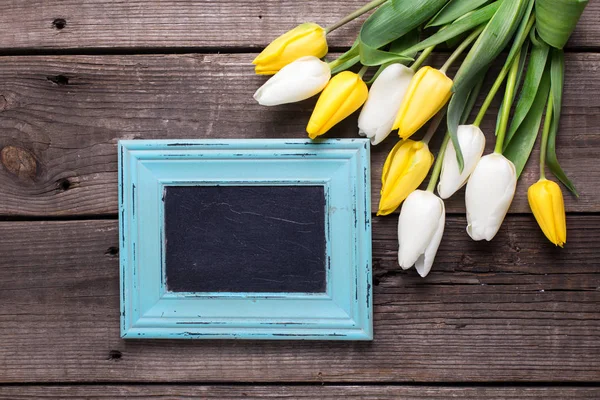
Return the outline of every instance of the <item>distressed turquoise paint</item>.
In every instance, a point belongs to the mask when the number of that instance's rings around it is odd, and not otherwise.
[[[369,141],[364,139],[296,140],[269,140],[190,140],[180,141],[140,140],[119,142],[119,190],[121,302],[121,334],[123,338],[250,339],[372,340],[371,231]],[[327,289],[325,294],[295,293],[171,293],[166,290],[164,272],[163,201],[164,187],[171,185],[241,185],[324,185],[326,195]]]

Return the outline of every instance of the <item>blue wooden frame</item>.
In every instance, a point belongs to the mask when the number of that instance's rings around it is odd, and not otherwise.
[[[302,140],[244,139],[240,140],[188,140],[184,141],[138,140],[119,142],[119,213],[120,223],[121,333],[123,338],[194,338],[360,340],[372,340],[371,234],[369,141],[365,139],[333,139],[318,141]],[[164,276],[164,217],[163,194],[166,186],[199,185],[218,185],[324,185],[326,198],[327,276],[327,291],[321,294],[299,293],[176,293],[167,291]]]

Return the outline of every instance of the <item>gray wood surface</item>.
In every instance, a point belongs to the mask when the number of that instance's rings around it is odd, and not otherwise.
[[[374,304],[375,340],[371,343],[223,341],[124,341],[119,338],[118,233],[117,220],[4,222],[0,224],[0,253],[3,257],[0,272],[0,382],[217,382],[438,382],[594,382],[600,375],[600,275],[597,268],[600,263],[600,215],[569,216],[569,243],[564,250],[555,249],[544,240],[531,216],[510,216],[496,240],[490,244],[469,242],[464,231],[465,217],[450,217],[434,269],[427,279],[420,279],[414,271],[397,271],[396,218],[374,218]]]
[[[367,2],[362,0],[307,1],[253,0],[249,1],[235,0],[204,1],[180,0],[96,0],[92,1],[68,0],[51,2],[44,0],[0,1],[0,49],[7,51],[37,49],[94,49],[163,48],[184,47],[220,50],[224,48],[246,48],[259,49],[287,30],[302,22],[316,22],[326,27]],[[598,48],[600,4],[597,0],[591,0],[570,43],[571,48]],[[330,46],[350,46],[355,38],[362,18],[332,33],[329,38]]]
[[[215,55],[188,54],[180,55],[4,57],[0,65],[0,146],[4,148],[0,160],[0,215],[56,216],[73,215],[117,214],[117,167],[116,144],[119,139],[212,138],[306,138],[305,127],[316,99],[279,107],[261,107],[251,96],[266,78],[254,75],[250,64],[253,54],[231,54]],[[564,108],[558,145],[560,162],[581,192],[579,200],[566,194],[566,210],[573,212],[600,212],[600,171],[597,166],[597,150],[600,146],[600,97],[590,94],[600,92],[600,54],[570,53],[567,57]],[[372,149],[372,197],[374,211],[378,205],[382,164],[398,136],[392,135],[385,143]],[[526,197],[527,187],[539,178],[537,163],[539,156],[535,150],[530,164],[522,176],[511,211],[521,213],[530,212]],[[328,133],[327,137],[357,137],[356,114]],[[483,127],[488,137],[488,152],[493,150],[497,101]],[[464,200],[462,192],[447,202],[448,213],[464,212]],[[441,131],[431,147],[437,153],[441,136]],[[439,56],[431,62],[441,66],[443,57]]]
[[[312,20],[326,26],[367,0],[323,1],[62,0],[0,1],[0,399],[140,398],[161,399],[200,398],[376,399],[463,398],[477,399],[600,399],[600,170],[598,164],[600,113],[600,0],[591,0],[567,48],[565,103],[558,145],[560,162],[581,192],[580,200],[565,194],[568,230],[566,249],[556,249],[545,240],[530,213],[524,192],[537,178],[537,150],[520,183],[512,209],[495,241],[477,244],[467,238],[462,192],[447,203],[447,228],[432,272],[425,280],[397,268],[397,216],[373,219],[375,341],[369,343],[222,341],[124,341],[119,338],[119,294],[116,145],[119,139],[200,138],[301,138],[315,100],[270,109],[258,106],[251,96],[266,78],[255,76],[249,63],[270,40],[299,23]],[[372,150],[373,207],[377,205],[381,166],[395,138]],[[361,20],[333,32],[328,39],[333,51],[340,51],[352,44]],[[330,132],[329,137],[356,137],[356,114]],[[497,100],[483,126],[492,149]],[[444,54],[432,57],[435,65],[443,63]],[[437,152],[439,136],[431,147]]]
[[[169,386],[165,385],[139,386],[128,385],[107,387],[98,385],[84,386],[56,386],[0,387],[0,400],[40,399],[84,399],[88,400],[105,399],[145,399],[162,400],[185,399],[212,399],[227,400],[267,398],[272,400],[279,399],[307,399],[332,400],[341,398],[367,400],[382,399],[397,400],[428,399],[435,398],[442,399],[451,398],[470,399],[515,400],[544,398],[552,400],[579,399],[597,399],[600,395],[600,388],[554,387],[549,388],[527,387],[512,388],[500,387],[479,387],[475,388],[461,387],[395,386],[390,385],[380,386],[351,386],[347,385],[333,386],[281,386],[185,385]]]

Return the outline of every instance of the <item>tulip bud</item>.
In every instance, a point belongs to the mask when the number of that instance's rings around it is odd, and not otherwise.
[[[324,134],[335,125],[350,115],[364,104],[368,96],[368,89],[366,84],[358,74],[348,71],[344,71],[332,78],[324,89],[319,98],[307,126],[307,131],[311,139]]]
[[[407,139],[412,135],[444,107],[451,97],[453,82],[445,73],[431,67],[427,66],[422,68],[416,73],[411,81],[401,105],[394,123],[393,129],[399,129],[398,134],[403,139]]]
[[[324,57],[328,51],[325,29],[314,23],[304,23],[280,36],[268,45],[254,60],[256,74],[267,75],[273,75],[285,66],[302,57],[309,56],[320,58]]]
[[[467,184],[465,199],[468,225],[467,232],[472,239],[478,241],[484,239],[488,241],[492,240],[500,228],[514,196],[517,180],[516,170],[514,164],[501,154],[492,153],[480,159]]]
[[[254,97],[260,105],[271,106],[301,101],[311,97],[322,91],[326,86],[331,76],[331,72],[328,64],[313,56],[307,56],[299,59],[284,67],[255,92]]]
[[[446,147],[438,189],[438,193],[442,199],[446,199],[450,197],[464,185],[475,168],[484,151],[485,145],[485,136],[479,127],[472,125],[460,125],[457,132],[459,145],[463,155],[464,163],[464,167],[462,173],[460,171],[456,156],[456,152],[452,141],[449,141]]]
[[[426,177],[434,161],[434,156],[429,150],[428,145],[423,142],[416,142],[412,140],[405,140],[396,144],[388,156],[383,167],[381,197],[379,204],[379,209],[377,215],[388,215],[398,208],[404,199],[412,192],[417,189]]]
[[[566,220],[563,196],[560,188],[557,183],[544,179],[542,179],[528,188],[528,201],[535,217],[545,236],[555,245],[562,247],[566,241]]]
[[[430,271],[443,235],[445,222],[445,209],[444,202],[438,197],[429,191],[416,190],[407,197],[401,209],[398,226],[398,238],[399,242],[398,259],[400,267],[405,270],[410,268],[414,265],[421,277],[425,277]]]
[[[359,134],[370,138],[373,145],[377,145],[387,137],[391,131],[402,100],[414,74],[413,70],[401,64],[392,64],[385,68],[373,83],[369,92],[368,98],[362,110],[358,120]]]

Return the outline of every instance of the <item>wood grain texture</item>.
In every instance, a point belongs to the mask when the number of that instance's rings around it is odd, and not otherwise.
[[[452,398],[501,400],[518,399],[553,399],[557,400],[574,399],[597,399],[600,395],[600,388],[590,388],[562,387],[557,388],[517,387],[483,387],[469,388],[414,386],[368,386],[350,385],[322,386],[318,385],[280,386],[182,385],[173,386],[161,385],[146,386],[142,385],[105,386],[97,385],[86,385],[84,386],[39,386],[17,387],[0,387],[0,400],[43,399],[84,399],[88,400],[109,399],[151,399],[155,400],[192,399],[246,400],[255,399],[306,399],[335,400],[342,396],[346,399],[374,400],[399,399],[407,400]]]
[[[117,167],[116,144],[119,139],[214,138],[304,138],[306,125],[315,100],[277,107],[261,107],[251,96],[266,78],[254,75],[250,63],[252,54],[190,55],[4,57],[0,67],[0,215],[57,216],[74,215],[115,214],[117,210]],[[600,212],[600,193],[597,188],[600,178],[596,148],[600,147],[600,97],[593,95],[600,91],[600,54],[568,53],[566,67],[567,71],[563,114],[558,142],[559,160],[582,194],[579,200],[566,194],[566,210],[572,212]],[[379,198],[381,167],[396,138],[394,133],[385,143],[372,149],[372,198],[375,211]],[[529,212],[525,189],[538,179],[537,154],[534,150],[531,166],[524,171],[511,212]],[[327,137],[357,137],[356,114],[333,129]],[[496,101],[483,127],[488,137],[488,152],[493,149],[493,134],[497,105]],[[446,203],[448,212],[465,212],[462,192]],[[438,135],[431,148],[436,152],[442,135]],[[443,61],[439,55],[432,62],[437,65]]]
[[[191,47],[198,48],[250,48],[259,50],[276,37],[300,23],[312,21],[327,26],[365,4],[366,0],[339,0],[320,2],[266,0],[234,1],[223,0],[215,1],[167,0],[163,1],[141,0],[96,0],[92,1],[68,0],[53,2],[42,0],[13,1],[0,2],[0,49],[6,51],[28,49],[54,49],[119,48],[123,49]],[[597,22],[600,17],[600,3],[591,0],[569,44],[569,48],[583,48],[598,47],[597,38],[600,32]],[[329,36],[330,47],[346,47],[352,44],[359,30],[361,18],[336,31]]]
[[[569,234],[566,249],[557,249],[545,241],[531,216],[510,216],[493,243],[474,243],[466,240],[464,217],[450,217],[433,272],[425,279],[419,278],[414,270],[402,272],[396,264],[396,218],[374,218],[374,303],[375,341],[367,343],[220,341],[123,341],[119,337],[118,221],[2,222],[0,228],[2,263],[0,281],[0,382],[299,382],[493,382],[530,381],[597,382],[600,375],[600,240],[599,215],[568,216]]]
[[[375,340],[370,343],[218,341],[123,341],[119,337],[118,221],[97,220],[0,222],[0,399],[99,399],[128,398],[151,399],[200,398],[387,399],[459,398],[476,399],[600,399],[600,196],[596,149],[600,146],[600,82],[599,1],[591,0],[568,46],[565,104],[558,146],[560,160],[582,194],[578,201],[566,194],[569,231],[565,250],[550,246],[530,215],[510,215],[493,243],[475,243],[466,238],[464,216],[450,214],[433,272],[424,280],[413,271],[400,271],[396,263],[397,217],[373,218]],[[249,61],[272,39],[300,22],[314,21],[326,27],[367,0],[332,1],[148,0],[9,0],[0,4],[0,217],[72,218],[114,216],[117,210],[117,167],[116,144],[119,139],[305,137],[304,128],[315,100],[270,109],[258,106],[251,96],[265,79],[254,75]],[[338,51],[351,45],[364,17],[330,34],[329,45]],[[538,178],[535,164],[525,170],[511,213],[529,213],[524,190]],[[372,150],[374,208],[377,204],[381,167],[394,139]],[[330,137],[356,137],[355,115],[331,132]],[[495,102],[484,126],[491,150],[493,120],[499,104]],[[464,213],[462,193],[447,203],[449,213]],[[159,55],[102,55],[106,53],[190,53]],[[562,382],[573,386],[543,387],[544,382]],[[15,57],[10,54],[58,54],[54,56]],[[98,56],[58,56],[65,53]],[[574,387],[584,381],[595,386]]]

